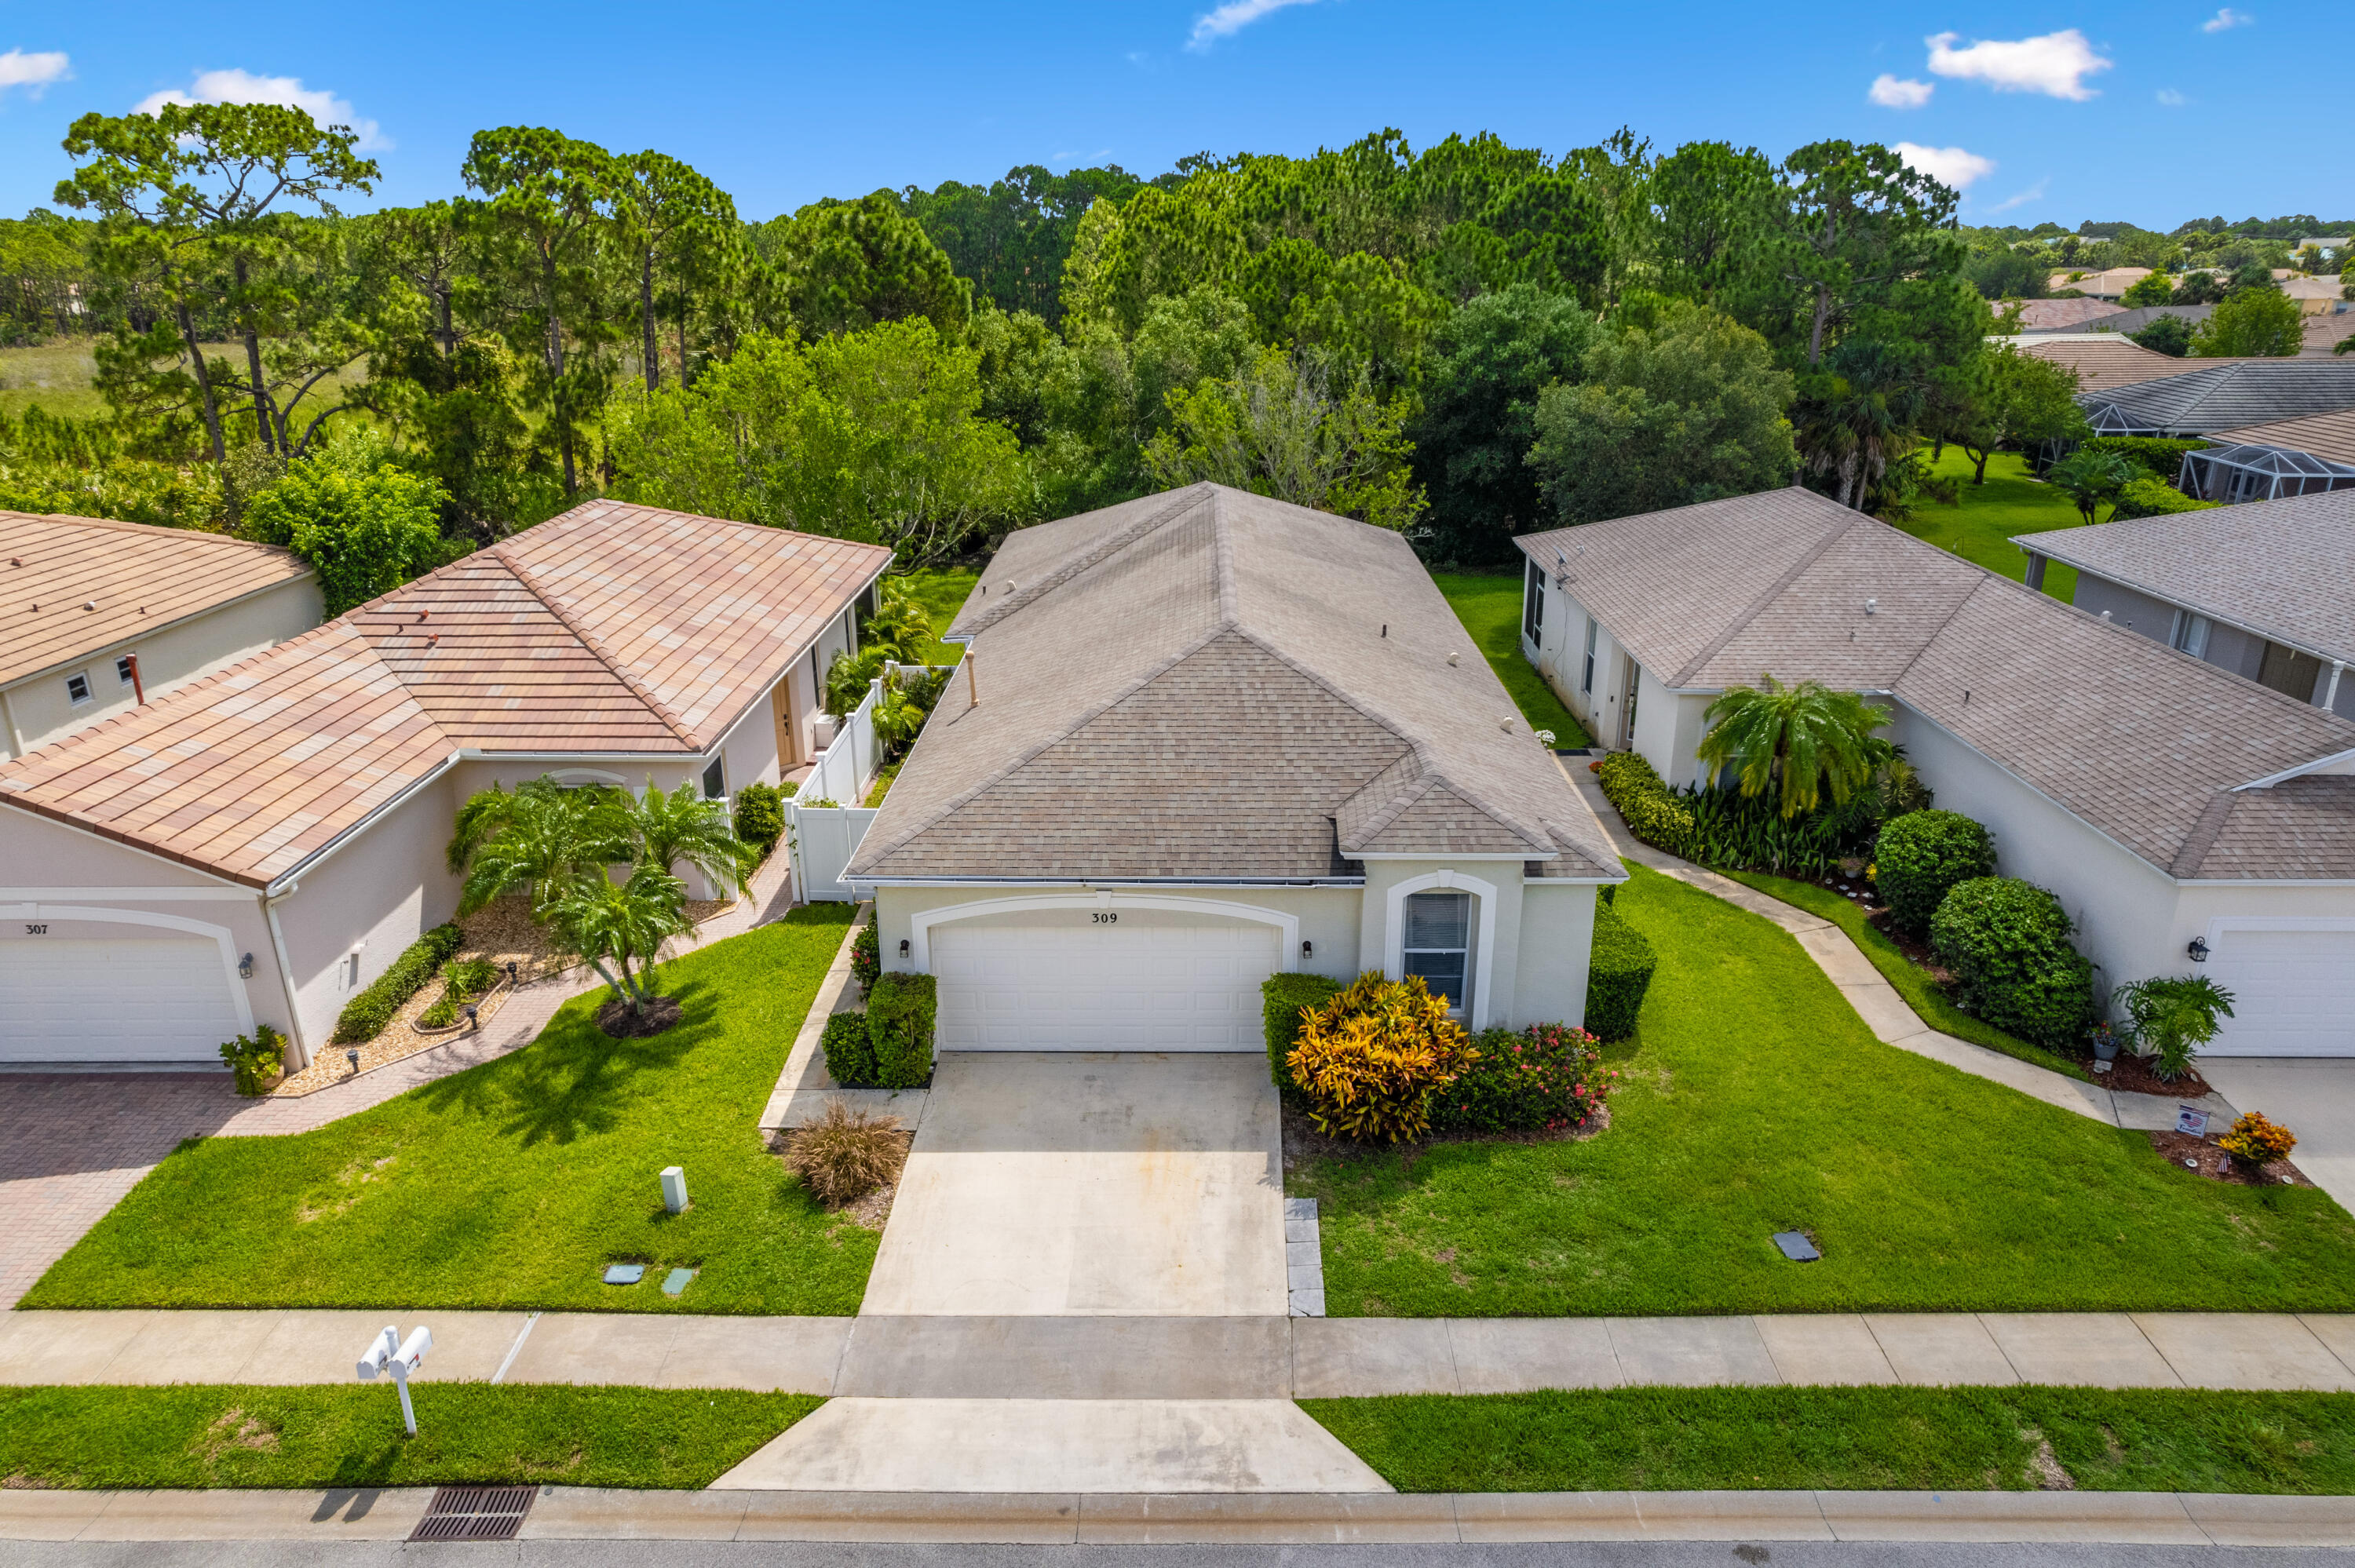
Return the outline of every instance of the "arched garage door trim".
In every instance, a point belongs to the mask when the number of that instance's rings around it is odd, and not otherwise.
[[[1148,909],[1204,915],[1252,922],[1275,927],[1279,937],[1279,968],[1287,973],[1298,969],[1299,917],[1285,912],[1227,901],[1178,895],[1102,891],[1085,893],[1024,895],[949,906],[917,913],[911,917],[911,959],[917,972],[932,971],[930,933],[933,926],[995,915],[1042,910],[1082,909]]]
[[[211,938],[217,945],[229,997],[242,1034],[252,1034],[255,1023],[244,984],[238,976],[238,954],[232,933],[223,926],[147,910],[42,903],[13,906],[5,917],[37,923],[50,920],[113,923],[165,928]]]

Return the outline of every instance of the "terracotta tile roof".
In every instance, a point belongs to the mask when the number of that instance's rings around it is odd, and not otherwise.
[[[109,520],[0,512],[0,685],[15,683],[281,583],[308,576],[310,568],[285,550],[211,534]]]
[[[319,629],[0,768],[0,800],[256,886],[285,874],[463,751],[688,755],[705,751],[890,560],[888,550],[871,546],[597,501],[435,572]]]
[[[2021,335],[2011,339],[2019,351],[2077,370],[2082,393],[2104,392],[2112,388],[2182,374],[2187,362],[2146,348],[2115,334],[2061,336]]]
[[[2346,580],[2349,563],[2355,560],[2355,490],[2308,494],[2017,536],[2022,547],[2323,657],[2355,661],[2355,592]]]
[[[997,552],[951,631],[971,639],[979,706],[964,674],[954,679],[855,857],[850,876],[865,879],[1006,878],[1297,879],[1337,875],[1336,854],[1487,853],[1542,863],[1545,874],[1617,878],[1622,873],[1593,814],[1558,771],[1405,542],[1381,530],[1219,486],[1200,485],[1018,532]]]
[[[2355,748],[2355,725],[2090,615],[1798,487],[1521,537],[1521,550],[1562,582],[1642,664],[1673,689],[1716,690],[1769,674],[1891,694],[2159,868],[2174,866],[2215,793]],[[2299,875],[2286,863],[2264,875]]]
[[[2337,411],[2276,421],[2214,433],[2207,439],[2218,443],[2240,443],[2288,449],[2332,461],[2355,464],[2355,407]],[[2355,313],[2350,313],[2350,322],[2355,322]]]

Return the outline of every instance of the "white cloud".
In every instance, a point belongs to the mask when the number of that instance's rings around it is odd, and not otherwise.
[[[1206,48],[1217,39],[1229,37],[1273,12],[1294,5],[1313,4],[1316,0],[1226,0],[1223,4],[1197,19],[1187,47],[1198,50]]]
[[[2188,102],[2186,95],[2174,88],[2159,89],[2155,95],[2158,102],[2163,106],[2171,107],[2180,107]]]
[[[1939,76],[1984,80],[1998,90],[2038,92],[2079,102],[2096,95],[2083,83],[2085,77],[2111,68],[2115,62],[2096,53],[2080,30],[2071,28],[2047,35],[2015,41],[1975,40],[1966,48],[1955,48],[1960,35],[1949,32],[1927,38],[1929,69]]]
[[[0,97],[11,88],[28,89],[27,96],[37,99],[48,85],[69,78],[69,58],[65,52],[45,52],[27,53],[19,48],[0,55]]]
[[[1960,192],[1995,170],[1996,162],[1957,147],[1934,148],[1901,141],[1891,147],[1910,167]]]
[[[2042,199],[2045,196],[2050,183],[2050,176],[2038,180],[2032,185],[1997,204],[1987,209],[1989,214],[2000,214]]]
[[[1920,108],[1929,102],[1934,90],[1933,84],[1913,79],[1900,79],[1889,73],[1882,73],[1873,81],[1868,94],[1870,101],[1880,106],[1900,109]]]
[[[345,125],[357,133],[357,148],[363,152],[389,150],[394,143],[381,135],[378,121],[359,118],[351,104],[325,89],[306,89],[299,78],[259,76],[240,69],[201,71],[192,80],[192,92],[173,89],[154,92],[136,105],[133,111],[152,114],[165,102],[186,105],[203,103],[273,104],[301,108],[320,126]]]
[[[2214,34],[2253,24],[2255,19],[2253,16],[2240,12],[2228,5],[2221,8],[2215,16],[2200,25],[2204,33]]]

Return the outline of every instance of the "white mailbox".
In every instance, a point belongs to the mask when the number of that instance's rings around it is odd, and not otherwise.
[[[430,1330],[421,1325],[403,1341],[396,1326],[387,1326],[357,1361],[357,1376],[363,1382],[389,1373],[396,1383],[407,1435],[416,1436],[416,1423],[409,1389],[410,1376],[421,1367],[433,1344]]]

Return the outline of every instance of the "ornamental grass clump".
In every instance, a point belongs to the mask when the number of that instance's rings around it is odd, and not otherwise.
[[[1584,1029],[1558,1022],[1535,1024],[1521,1033],[1497,1027],[1483,1032],[1472,1041],[1476,1055],[1433,1103],[1431,1126],[1439,1136],[1563,1131],[1583,1126],[1604,1103],[1618,1074],[1601,1065],[1600,1042]]]
[[[2267,1165],[2288,1158],[2298,1139],[2289,1129],[2269,1120],[2261,1113],[2253,1111],[2241,1115],[2217,1142],[2247,1174],[2260,1174]]]
[[[829,1102],[819,1118],[789,1135],[785,1161],[822,1202],[837,1207],[855,1201],[898,1179],[904,1163],[908,1147],[896,1118],[855,1110],[837,1100]]]
[[[1429,1128],[1432,1099],[1477,1058],[1465,1030],[1449,1018],[1446,1000],[1432,995],[1421,976],[1389,981],[1378,971],[1369,971],[1304,1018],[1286,1067],[1306,1098],[1308,1118],[1327,1137],[1392,1142],[1422,1137]]]

